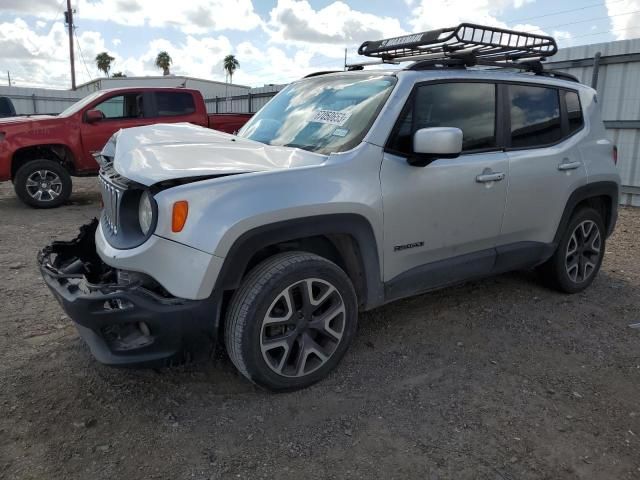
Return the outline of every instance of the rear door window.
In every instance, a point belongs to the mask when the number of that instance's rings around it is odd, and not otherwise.
[[[535,148],[551,144],[561,140],[563,135],[561,121],[559,99],[559,93],[557,89],[544,87],[521,85],[509,85],[511,129],[511,148]]]
[[[188,115],[195,112],[195,105],[192,94],[185,92],[156,92],[155,95],[157,111],[158,116],[169,116]]]

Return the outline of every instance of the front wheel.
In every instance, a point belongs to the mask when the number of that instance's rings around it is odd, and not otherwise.
[[[26,204],[36,208],[52,208],[60,206],[68,200],[71,194],[72,188],[72,181],[68,171],[61,165],[55,161],[44,159],[29,161],[19,168],[14,178],[14,188],[17,196]]]
[[[543,281],[553,288],[566,293],[576,293],[582,291],[592,283],[600,268],[605,250],[605,231],[602,216],[596,209],[586,207],[577,211],[572,217],[563,235],[553,256],[539,268]]]
[[[232,299],[225,320],[225,342],[228,353],[233,363],[244,376],[260,386],[275,391],[295,390],[306,387],[322,379],[336,366],[347,349],[356,331],[357,317],[357,301],[353,287],[347,275],[335,264],[319,256],[303,252],[290,252],[276,255],[260,263],[249,273]]]

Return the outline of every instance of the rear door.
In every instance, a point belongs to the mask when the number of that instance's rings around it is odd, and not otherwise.
[[[384,278],[388,285],[388,298],[395,298],[469,277],[489,273],[495,257],[494,249],[500,230],[506,197],[508,166],[507,156],[500,148],[497,125],[498,98],[496,84],[484,82],[451,82],[445,83],[428,83],[416,87],[395,128],[386,147],[381,170],[381,178],[384,218]],[[463,132],[463,153],[456,159],[437,159],[425,167],[410,166],[406,159],[412,152],[412,135],[418,128],[437,127],[459,127]]]
[[[101,151],[108,140],[115,132],[123,128],[128,128],[145,125],[150,122],[146,115],[147,108],[150,103],[150,93],[141,91],[131,91],[124,93],[113,93],[86,110],[98,109],[105,115],[102,120],[90,123],[86,121],[86,116],[83,115],[81,126],[81,136],[86,165],[88,165],[90,170],[97,170],[98,166],[93,158],[93,153]]]
[[[584,131],[581,106],[577,92],[549,86],[518,84],[504,84],[508,92],[508,122],[510,134],[507,139],[509,163],[509,190],[500,244],[506,245],[528,242],[551,243],[554,238],[560,219],[569,196],[576,188],[587,183],[587,173],[583,163],[579,146]]]

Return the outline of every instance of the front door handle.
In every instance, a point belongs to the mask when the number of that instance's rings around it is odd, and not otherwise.
[[[481,183],[486,183],[496,181],[500,181],[504,179],[505,178],[505,174],[501,172],[492,172],[490,173],[484,173],[477,176],[476,177],[476,182]]]
[[[570,162],[568,158],[564,158],[562,164],[561,162],[558,166],[558,170],[563,171],[571,170],[579,168],[582,164],[580,161],[576,161]]]

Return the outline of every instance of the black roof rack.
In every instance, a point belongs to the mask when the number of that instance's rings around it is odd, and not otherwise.
[[[557,45],[554,38],[548,36],[468,23],[463,23],[455,27],[435,30],[375,41],[364,42],[357,51],[361,55],[377,58],[385,62],[430,59],[454,58],[460,55],[471,55],[477,59],[497,62],[502,61],[509,62],[529,58],[544,58],[554,55],[557,51]]]

